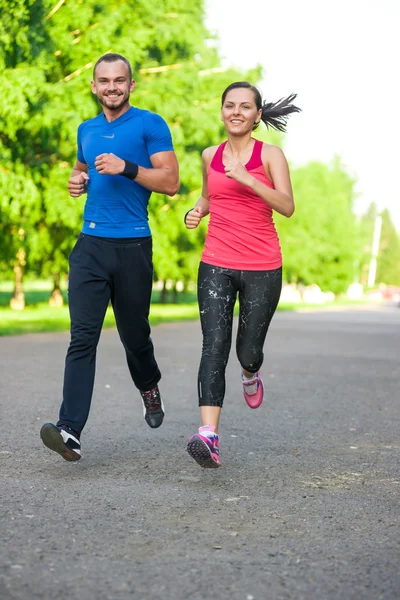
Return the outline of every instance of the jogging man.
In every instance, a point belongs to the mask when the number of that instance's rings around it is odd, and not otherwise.
[[[130,94],[135,87],[130,64],[126,58],[118,54],[105,54],[95,64],[91,86],[103,109],[102,114],[79,125],[77,159],[68,183],[68,189],[72,197],[78,197],[87,192],[83,227],[69,258],[69,306],[71,322],[71,339],[65,362],[63,397],[57,425],[45,423],[40,433],[43,444],[70,462],[81,459],[80,436],[89,415],[95,375],[96,351],[106,311],[110,300],[114,311],[118,332],[126,353],[128,366],[133,382],[140,392],[146,421],[150,427],[157,428],[163,423],[164,409],[158,386],[161,375],[155,358],[148,319],[153,279],[152,240],[148,222],[148,204],[152,191],[172,196],[179,190],[179,172],[170,132],[166,123],[159,115],[130,106]]]

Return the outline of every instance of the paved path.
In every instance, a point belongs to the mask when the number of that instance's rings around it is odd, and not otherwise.
[[[104,331],[99,348],[97,379],[91,415],[83,437],[84,458],[78,463],[67,463],[42,445],[38,434],[41,423],[56,419],[68,334],[55,334],[0,338],[1,391],[1,488],[0,599],[9,600],[55,599],[60,600],[287,600],[398,600],[400,596],[399,466],[400,448],[400,312],[399,308],[276,314],[267,340],[264,374],[269,396],[260,409],[251,412],[241,396],[237,360],[233,351],[228,367],[227,395],[221,430],[222,469],[203,472],[185,452],[186,438],[197,428],[198,416],[195,386],[200,350],[199,323],[171,324],[154,328],[153,335],[163,373],[162,388],[168,413],[162,428],[151,431],[144,422],[138,392],[132,388],[119,341],[114,331]]]

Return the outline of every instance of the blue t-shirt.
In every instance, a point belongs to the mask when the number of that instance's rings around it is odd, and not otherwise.
[[[168,127],[162,116],[130,106],[126,112],[112,122],[108,122],[103,113],[94,118],[84,122],[78,127],[78,160],[88,165],[89,178],[84,213],[83,233],[96,236],[120,238],[150,236],[147,207],[151,192],[137,183],[121,175],[100,175],[96,169],[94,163],[97,156],[104,153],[112,153],[122,159],[126,159],[146,168],[152,168],[150,157],[155,153],[173,150],[171,135]]]

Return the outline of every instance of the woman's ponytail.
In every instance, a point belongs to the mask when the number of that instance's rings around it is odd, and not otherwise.
[[[286,131],[287,117],[293,113],[299,112],[302,110],[294,105],[293,102],[297,96],[297,94],[292,94],[285,98],[282,98],[276,102],[263,103],[261,109],[262,110],[261,119],[267,127],[271,127],[279,131],[284,132]]]

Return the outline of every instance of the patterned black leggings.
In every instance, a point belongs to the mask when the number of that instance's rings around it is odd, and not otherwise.
[[[253,374],[260,369],[263,361],[263,347],[269,326],[279,301],[282,284],[282,268],[266,271],[243,271],[212,266],[201,262],[198,274],[198,298],[203,339],[202,355],[198,375],[198,388],[199,406],[213,406],[222,407],[225,393],[225,371],[231,347],[234,305],[239,292],[239,320],[236,346],[237,356],[242,367]]]

